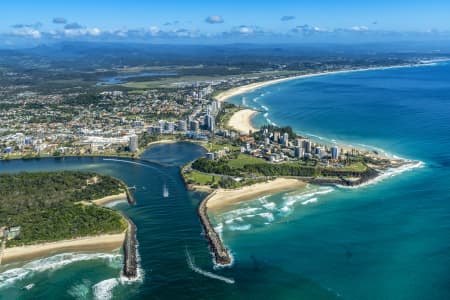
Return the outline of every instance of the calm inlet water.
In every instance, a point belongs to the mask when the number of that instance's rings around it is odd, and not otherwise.
[[[157,145],[144,154],[145,159],[164,160],[168,167],[129,161],[110,161],[97,158],[0,162],[0,171],[7,172],[69,169],[91,170],[117,176],[136,188],[137,205],[132,207],[122,204],[116,206],[134,220],[137,226],[142,272],[142,282],[125,283],[120,280],[121,259],[119,255],[92,254],[56,256],[18,266],[0,274],[0,299],[41,299],[51,297],[66,299],[335,299],[450,299],[450,289],[450,150],[450,67],[447,63],[434,66],[342,74],[288,82],[236,97],[232,101],[267,110],[254,121],[260,124],[271,121],[279,125],[293,125],[296,131],[330,143],[336,141],[362,147],[373,146],[399,156],[422,161],[424,166],[360,189],[345,189],[309,186],[304,189],[262,198],[231,207],[215,215],[214,220],[226,243],[232,250],[235,260],[233,268],[214,270],[195,210],[203,195],[186,192],[178,174],[178,165],[204,153],[198,146],[187,144]],[[192,270],[187,262],[187,250],[199,269]],[[164,183],[169,188],[169,198],[162,196]],[[21,289],[31,283],[35,284],[31,290]],[[210,278],[211,272],[226,278]]]

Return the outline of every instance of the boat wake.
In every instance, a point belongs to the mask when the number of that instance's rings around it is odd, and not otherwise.
[[[163,187],[163,196],[164,198],[168,198],[169,196],[169,192],[168,188],[166,184],[164,184]]]
[[[150,168],[155,168],[148,165],[142,163],[131,161],[119,159],[105,158],[102,159],[105,161],[109,161],[120,162],[136,165]]]
[[[233,278],[230,278],[222,276],[216,274],[202,269],[196,266],[194,261],[189,252],[187,248],[186,247],[185,253],[186,251],[186,257],[189,268],[195,272],[204,276],[207,277],[225,282],[229,284],[234,284],[235,282]]]

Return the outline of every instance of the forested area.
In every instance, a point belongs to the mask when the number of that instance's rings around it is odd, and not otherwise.
[[[121,193],[125,191],[125,187],[121,181],[113,177],[89,172],[81,172],[63,171],[61,172],[50,172],[7,174],[0,174],[0,227],[21,226],[21,233],[17,239],[8,242],[8,246],[58,240],[105,233],[114,233],[123,231],[127,226],[120,214],[110,209],[96,206],[79,204],[78,201],[87,201]]]

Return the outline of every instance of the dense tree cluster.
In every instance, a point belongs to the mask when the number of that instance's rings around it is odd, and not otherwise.
[[[110,209],[91,205],[78,204],[79,201],[88,201],[123,192],[125,188],[122,182],[112,177],[89,172],[74,172],[64,171],[62,172],[50,172],[7,174],[0,175],[0,226],[21,226],[21,232],[19,238],[9,242],[8,246],[58,240],[90,235],[105,233],[121,232],[127,227],[120,214]]]
[[[263,163],[259,164],[255,164],[245,165],[243,169],[247,172],[261,174],[265,176],[315,176],[319,175],[320,171],[317,167],[308,167],[298,164],[289,163],[281,164],[276,164]]]
[[[234,176],[239,176],[240,172],[236,169],[229,166],[226,159],[212,160],[210,160],[205,158],[201,158],[192,163],[192,167],[197,170],[203,172],[207,173],[220,174]]]

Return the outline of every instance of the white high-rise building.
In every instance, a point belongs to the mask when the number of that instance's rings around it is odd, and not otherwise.
[[[138,136],[134,134],[135,135],[131,135],[129,139],[129,151],[134,153],[135,152],[138,150]]]
[[[283,136],[283,145],[286,147],[290,146],[289,145],[289,137],[288,133],[284,133]]]

